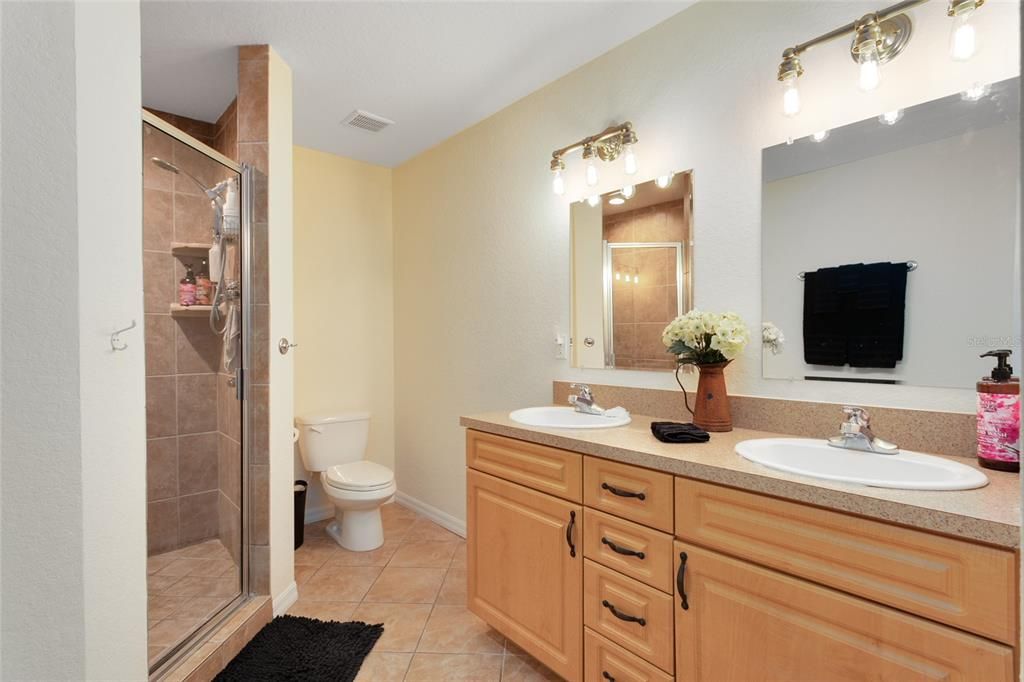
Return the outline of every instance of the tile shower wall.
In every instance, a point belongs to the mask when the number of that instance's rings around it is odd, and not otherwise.
[[[153,555],[219,535],[221,437],[218,431],[217,371],[221,360],[221,339],[210,331],[206,317],[171,317],[170,304],[176,300],[177,283],[183,275],[185,261],[199,267],[199,258],[175,257],[171,252],[171,242],[209,242],[212,219],[208,201],[192,182],[148,163],[144,164],[143,248],[146,349],[148,551]],[[156,156],[166,159],[210,185],[225,177],[226,171],[196,151],[149,126],[144,126],[143,152],[146,159]]]
[[[661,339],[664,328],[676,316],[677,302],[675,252],[669,249],[642,248],[614,250],[612,267],[624,274],[639,275],[639,283],[627,282],[624,277],[613,281],[613,305],[615,366],[619,368],[652,369],[675,369],[674,361],[666,355]],[[605,217],[603,227],[604,239],[611,243],[638,242],[680,242],[687,245],[689,230],[688,201],[678,200]]]

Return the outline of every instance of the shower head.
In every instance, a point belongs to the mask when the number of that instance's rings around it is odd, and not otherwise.
[[[162,169],[173,173],[185,175],[189,178],[212,200],[216,199],[221,191],[218,187],[210,188],[206,186],[194,176],[187,172],[182,170],[175,165],[163,159],[154,156],[150,159],[153,164]]]

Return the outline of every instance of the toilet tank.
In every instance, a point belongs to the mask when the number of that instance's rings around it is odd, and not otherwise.
[[[295,418],[299,434],[299,448],[306,469],[311,472],[321,472],[335,465],[358,461],[364,459],[368,440],[370,413],[357,411],[349,412],[312,412]]]

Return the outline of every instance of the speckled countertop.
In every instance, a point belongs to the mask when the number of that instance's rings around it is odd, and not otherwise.
[[[983,488],[964,491],[918,491],[877,488],[826,481],[780,472],[749,461],[734,453],[735,444],[746,439],[786,436],[782,434],[744,429],[712,434],[710,442],[701,444],[667,444],[657,441],[650,433],[650,417],[632,415],[633,422],[626,427],[594,430],[575,430],[532,427],[513,422],[505,411],[461,417],[460,424],[468,428],[645,467],[670,473],[900,524],[976,540],[1008,548],[1018,548],[1020,537],[1020,484],[1019,475],[985,470],[991,483]],[[973,465],[961,458],[952,459]]]

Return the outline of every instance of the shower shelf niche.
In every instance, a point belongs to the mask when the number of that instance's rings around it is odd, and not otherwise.
[[[179,242],[171,242],[171,253],[176,256],[207,256],[213,244]]]
[[[212,305],[197,305],[185,306],[178,304],[170,304],[170,313],[172,317],[197,317],[208,316],[212,308]]]

